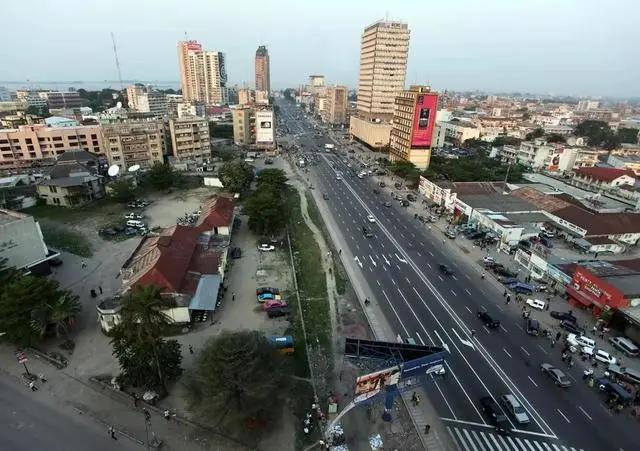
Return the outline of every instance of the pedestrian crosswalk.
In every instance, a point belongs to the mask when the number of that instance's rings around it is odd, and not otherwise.
[[[584,451],[558,444],[538,438],[534,439],[530,437],[525,438],[521,435],[501,435],[489,430],[484,431],[480,430],[455,427],[447,427],[447,430],[459,451]]]

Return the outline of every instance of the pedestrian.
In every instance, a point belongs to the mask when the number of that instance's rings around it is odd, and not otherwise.
[[[595,336],[598,330],[596,325],[594,325],[592,329],[592,334]]]
[[[85,260],[83,260],[81,264],[82,268],[86,268],[87,264]]]
[[[99,289],[99,293],[102,294],[103,294],[103,290],[101,286],[99,286],[98,289]]]
[[[506,289],[505,289],[503,293],[503,297],[506,297],[508,293]]]
[[[555,340],[551,340],[551,347],[554,347],[555,345]]]
[[[115,429],[111,426],[109,426],[108,431],[109,434],[112,439],[117,440],[117,437],[115,435]]]
[[[559,341],[562,335],[562,333],[561,332],[557,332],[556,336],[555,340],[556,338],[556,341]]]
[[[31,381],[29,384],[29,388],[34,392],[38,390],[38,389],[34,381]]]
[[[549,304],[548,302],[545,306],[545,310],[548,311],[549,309]]]
[[[471,331],[471,337],[472,339],[475,335],[476,332],[473,328]]]
[[[235,293],[232,293],[232,302],[235,301]]]
[[[429,434],[431,426],[430,424],[426,424],[424,430],[424,434],[427,435]]]
[[[171,416],[171,414],[169,410],[167,410],[169,409],[165,410],[163,414],[165,419],[168,421],[170,420]]]
[[[133,396],[134,407],[137,407],[138,405],[139,398],[137,393],[134,392],[132,396]]]
[[[420,402],[420,398],[418,394],[416,397],[416,400],[415,405],[418,406]]]
[[[342,251],[343,250],[339,249],[339,255],[341,255]]]
[[[192,345],[189,345],[188,350],[189,348],[189,353],[193,355],[194,353],[194,351]]]
[[[511,298],[509,294],[508,294],[506,298],[506,302],[507,306],[511,301]]]
[[[417,396],[416,392],[413,392],[412,395],[411,400],[415,407],[416,404],[417,406]]]

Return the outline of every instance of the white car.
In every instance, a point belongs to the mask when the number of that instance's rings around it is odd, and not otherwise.
[[[545,309],[546,303],[543,301],[539,299],[526,299],[526,304],[536,309],[543,310]]]
[[[125,215],[125,219],[136,219],[138,220],[143,218],[143,216],[139,214],[133,213],[129,213]]]
[[[617,364],[617,359],[604,350],[599,349],[595,351],[594,356],[595,359],[604,363],[609,364]]]
[[[337,175],[336,178],[337,181],[341,181],[342,179],[340,175]]]
[[[375,217],[373,215],[369,215],[368,214],[367,219],[370,223],[375,223],[376,221]]]
[[[490,264],[495,263],[495,259],[492,257],[488,255],[484,257],[483,258],[483,262],[486,264]]]
[[[275,246],[271,245],[272,244],[263,243],[258,246],[258,250],[264,252],[268,252],[273,251],[275,250]]]

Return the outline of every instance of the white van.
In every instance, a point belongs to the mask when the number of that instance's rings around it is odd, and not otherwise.
[[[141,228],[145,226],[145,225],[142,221],[136,220],[128,220],[125,224],[129,227],[137,228]]]
[[[617,337],[613,337],[609,338],[609,340],[615,348],[621,351],[628,356],[632,357],[640,355],[640,350],[632,341],[625,337],[619,336]]]
[[[574,334],[568,334],[566,341],[571,345],[577,347],[584,347],[594,349],[596,344],[594,340],[587,337],[583,335],[577,336]]]

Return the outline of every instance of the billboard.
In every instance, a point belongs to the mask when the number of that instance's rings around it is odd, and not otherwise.
[[[436,116],[438,95],[435,93],[422,93],[417,96],[414,113],[413,126],[413,131],[411,139],[411,146],[414,148],[427,148],[431,147],[432,139]]]
[[[260,144],[271,144],[274,142],[273,111],[269,110],[262,111],[257,111],[255,116],[256,132],[256,143]]]
[[[397,385],[400,378],[401,372],[400,366],[395,366],[388,368],[361,376],[356,379],[355,396],[354,402],[358,402],[373,397],[385,390],[387,386]]]

